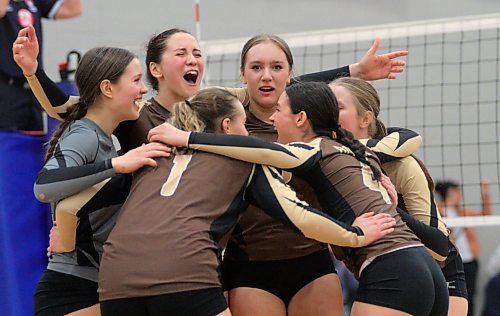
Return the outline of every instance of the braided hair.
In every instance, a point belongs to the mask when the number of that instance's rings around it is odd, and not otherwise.
[[[303,111],[306,113],[315,134],[319,136],[325,136],[334,139],[334,133],[337,141],[351,150],[357,160],[369,166],[373,173],[373,177],[379,181],[382,172],[367,159],[366,147],[353,137],[353,134],[339,126],[339,107],[335,96],[330,88],[326,83],[318,82],[298,82],[287,87],[285,91],[290,101],[290,106],[292,113],[297,114]]]

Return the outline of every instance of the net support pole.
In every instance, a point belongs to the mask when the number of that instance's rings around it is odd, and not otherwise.
[[[198,41],[201,41],[201,32],[200,19],[200,15],[199,0],[195,0],[195,19],[196,33],[196,37]]]

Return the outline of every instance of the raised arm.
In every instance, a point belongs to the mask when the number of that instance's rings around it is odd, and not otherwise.
[[[328,83],[340,77],[345,77],[350,76],[350,66],[346,66],[342,67],[318,72],[305,74],[294,78],[292,78],[292,82],[309,81],[315,81]]]
[[[0,18],[4,17],[6,13],[7,8],[9,1],[10,0],[0,0]]]
[[[298,199],[295,192],[288,186],[284,184],[281,174],[275,169],[271,167],[256,165],[254,171],[251,182],[246,193],[252,204],[254,204],[265,211],[270,215],[281,221],[306,237],[314,239],[322,242],[343,246],[354,247],[362,247],[393,231],[394,219],[387,214],[377,214],[360,224],[360,227],[354,227],[336,220],[321,212],[311,207],[305,202]]]
[[[365,139],[359,140],[372,150],[379,158],[382,164],[391,161],[412,155],[417,151],[422,143],[422,137],[417,133],[409,129],[392,127],[388,129],[389,134],[381,139]]]
[[[376,38],[372,46],[365,54],[359,62],[339,68],[329,70],[306,74],[296,77],[293,81],[313,81],[330,82],[340,77],[349,76],[355,77],[366,80],[391,79],[395,79],[397,73],[400,73],[404,71],[405,62],[397,58],[399,58],[408,55],[408,51],[396,51],[385,54],[378,55],[377,52],[380,42],[379,38]]]
[[[82,13],[82,9],[81,0],[64,0],[62,4],[59,8],[55,14],[54,18],[57,19],[66,19],[76,17],[81,15]]]
[[[45,73],[42,69],[39,69],[37,59],[39,52],[39,46],[35,31],[32,26],[28,26],[20,31],[17,38],[12,47],[14,59],[25,75],[33,93],[49,116],[59,120],[63,119],[64,115],[67,111],[68,107],[78,102],[79,98],[75,96],[69,96],[60,90],[57,86]]]
[[[489,182],[486,178],[481,181],[481,187],[482,207],[482,215],[491,215],[492,213],[491,202],[490,197]]]
[[[30,25],[30,26],[24,28],[19,31],[18,36],[14,42],[12,47],[13,57],[15,61],[22,70],[25,76],[32,76],[36,72],[38,65],[37,58],[39,54],[39,44],[34,27]]]
[[[479,210],[464,208],[460,205],[457,208],[460,216],[484,216],[491,215],[492,213],[489,188],[489,182],[487,179],[483,179],[480,184],[480,188],[482,201],[482,208],[479,212]]]
[[[395,74],[400,73],[404,71],[405,62],[397,58],[409,55],[407,50],[400,51],[396,51],[380,55],[376,54],[380,43],[380,38],[376,38],[372,46],[365,54],[359,62],[349,66],[351,76],[367,80],[390,79],[394,79],[396,78]]]

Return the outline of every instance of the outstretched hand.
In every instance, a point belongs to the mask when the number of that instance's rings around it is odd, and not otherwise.
[[[37,70],[38,64],[37,58],[39,53],[39,46],[36,34],[34,27],[30,25],[27,27],[20,30],[17,38],[14,42],[12,48],[13,56],[14,60],[22,70],[25,76],[30,76],[34,74]]]
[[[380,39],[376,38],[372,46],[365,54],[358,63],[350,65],[350,72],[352,77],[357,77],[365,80],[394,79],[396,78],[396,74],[404,71],[405,61],[396,58],[407,56],[409,51],[396,51],[380,55],[376,54],[380,44]]]
[[[365,246],[373,242],[394,231],[393,227],[396,223],[395,219],[389,214],[385,213],[381,213],[375,214],[373,212],[369,212],[361,215],[356,218],[352,225],[359,227],[363,231],[365,238]]]

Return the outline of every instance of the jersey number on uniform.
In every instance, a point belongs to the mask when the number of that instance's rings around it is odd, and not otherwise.
[[[370,167],[366,164],[360,162],[362,168],[363,182],[370,190],[380,192],[384,200],[387,204],[391,204],[392,203],[388,194],[385,188],[381,185],[379,181],[373,179],[373,173]]]
[[[187,168],[190,161],[193,156],[189,154],[184,155],[176,155],[173,161],[174,164],[168,178],[161,188],[160,194],[167,197],[172,196],[175,192],[178,186],[183,173]]]

